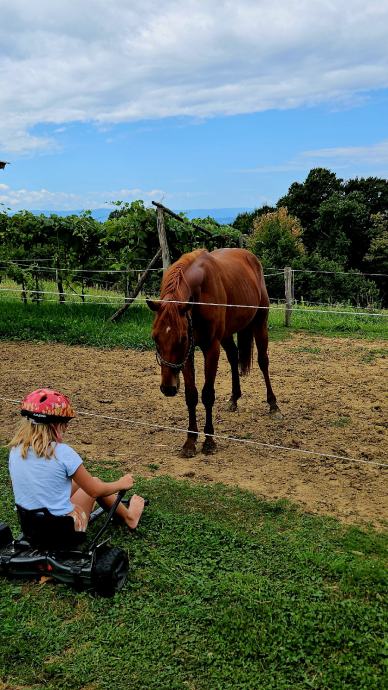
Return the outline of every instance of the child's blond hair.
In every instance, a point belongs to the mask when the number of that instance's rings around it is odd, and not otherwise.
[[[20,424],[14,436],[9,443],[7,447],[17,447],[21,446],[21,454],[23,459],[26,459],[28,450],[30,446],[38,457],[43,457],[47,459],[53,457],[56,443],[58,442],[58,433],[62,433],[66,427],[66,424],[38,424],[29,419],[25,418]]]

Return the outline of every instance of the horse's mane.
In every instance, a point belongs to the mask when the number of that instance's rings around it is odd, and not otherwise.
[[[183,255],[171,266],[167,269],[163,277],[161,287],[161,297],[162,299],[168,295],[179,300],[182,296],[182,283],[187,283],[184,276],[185,270],[203,253],[207,251],[204,249],[198,249]]]
[[[164,313],[168,312],[170,322],[173,322],[174,326],[179,334],[181,334],[182,328],[182,319],[179,310],[179,303],[188,299],[182,288],[185,285],[189,287],[184,274],[187,268],[203,253],[208,250],[203,249],[198,249],[183,255],[171,266],[166,271],[162,280],[160,296],[163,299],[167,298],[178,302],[164,303],[163,308]]]

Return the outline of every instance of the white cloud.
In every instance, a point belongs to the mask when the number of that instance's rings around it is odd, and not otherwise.
[[[239,170],[240,173],[261,173],[266,174],[280,172],[286,172],[300,170],[307,170],[313,167],[327,167],[335,169],[345,169],[356,165],[361,174],[369,174],[372,169],[376,172],[388,173],[388,140],[383,141],[372,145],[366,146],[332,147],[300,152],[295,158],[277,165],[263,166],[247,169]]]
[[[345,165],[355,164],[360,165],[372,165],[377,167],[384,166],[388,169],[388,139],[376,144],[367,146],[333,147],[307,151],[303,152],[302,157],[310,161],[313,160],[320,161],[325,163],[329,160],[332,164],[339,163]]]
[[[55,141],[34,131],[34,126],[52,123],[60,127],[71,122],[92,122],[103,125],[127,121],[178,116],[207,117],[348,100],[357,99],[362,92],[388,86],[388,43],[386,39],[388,4],[378,0],[353,0],[347,4],[340,0],[238,0],[109,0],[58,1],[46,0],[0,0],[0,110],[0,149],[16,152],[48,150],[55,146]]]
[[[130,202],[141,198],[148,204],[153,200],[160,200],[170,195],[159,189],[143,190],[138,188],[132,189],[122,189],[78,194],[70,192],[52,191],[45,188],[37,189],[27,189],[23,188],[13,189],[9,185],[0,184],[0,202],[13,210],[17,210],[26,208],[52,210],[58,209],[63,210],[91,209],[104,207],[107,203],[110,207],[111,202],[118,200]]]

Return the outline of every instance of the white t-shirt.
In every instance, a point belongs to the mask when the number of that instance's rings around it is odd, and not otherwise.
[[[21,447],[13,447],[10,452],[9,459],[9,468],[16,504],[27,509],[47,508],[54,515],[65,515],[73,510],[73,505],[70,500],[71,490],[71,478],[82,463],[81,457],[69,446],[63,443],[56,443],[54,454],[50,459],[38,457],[30,447],[24,460],[21,455]]]

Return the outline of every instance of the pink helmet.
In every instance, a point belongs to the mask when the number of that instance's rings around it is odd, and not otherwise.
[[[66,422],[75,417],[75,413],[67,396],[57,391],[45,388],[41,388],[30,393],[21,401],[21,415],[33,420],[33,421],[44,424]]]

